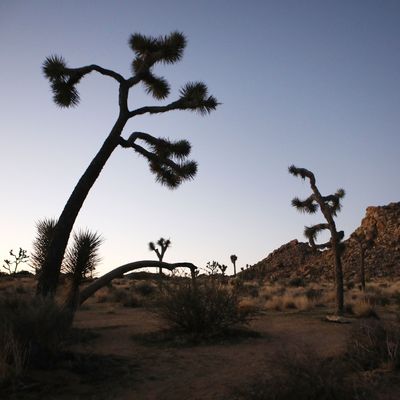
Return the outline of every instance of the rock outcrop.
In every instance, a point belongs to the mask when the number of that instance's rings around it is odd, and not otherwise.
[[[371,244],[365,254],[366,278],[383,277],[400,277],[400,202],[384,206],[368,207],[360,226],[355,230],[345,242],[346,248],[342,258],[343,262],[345,278],[347,280],[357,279],[359,273],[360,259],[360,252],[359,245],[355,238],[360,235],[368,239]],[[333,279],[334,276],[332,254],[330,250],[322,251],[315,251],[306,243],[293,240],[271,253],[264,259],[241,273],[248,278],[264,278],[271,281],[297,278],[302,278],[308,281],[316,281],[320,279]]]

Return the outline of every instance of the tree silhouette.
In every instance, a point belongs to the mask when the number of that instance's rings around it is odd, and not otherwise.
[[[153,242],[149,242],[149,247],[150,251],[154,251],[155,252],[157,256],[159,261],[162,262],[166,251],[170,246],[171,245],[171,241],[169,239],[165,240],[165,239],[161,237],[157,242],[156,244]],[[160,267],[159,272],[161,278],[162,272],[162,267]],[[160,249],[157,248],[156,245],[160,247]]]
[[[364,293],[366,287],[365,278],[365,257],[366,251],[372,248],[375,242],[376,236],[376,231],[372,229],[366,232],[360,230],[356,230],[351,236],[357,243],[359,247],[360,255],[360,283],[361,289]]]
[[[20,265],[27,262],[29,258],[28,254],[27,256],[27,251],[21,248],[20,247],[18,253],[14,253],[13,249],[9,251],[9,255],[14,259],[4,259],[4,263],[2,266],[3,269],[7,271],[9,275],[11,275],[15,276]]]
[[[145,132],[134,132],[126,139],[121,136],[126,123],[132,118],[145,114],[157,114],[175,110],[185,110],[196,111],[203,115],[215,110],[218,104],[216,98],[208,94],[207,86],[201,82],[187,83],[180,91],[179,96],[176,100],[161,106],[146,106],[131,110],[128,106],[128,97],[131,89],[142,82],[148,94],[159,100],[167,98],[171,89],[166,79],[155,75],[152,68],[157,64],[174,64],[182,58],[186,42],[185,36],[179,32],[173,32],[166,36],[155,37],[133,34],[129,40],[129,45],[134,54],[132,65],[132,76],[126,79],[118,73],[94,64],[78,68],[70,68],[62,57],[53,55],[47,58],[43,65],[43,71],[51,86],[54,102],[61,107],[72,107],[77,105],[80,99],[77,86],[81,79],[92,72],[96,72],[115,80],[119,86],[118,100],[119,104],[119,115],[106,139],[73,190],[58,220],[38,281],[37,293],[43,296],[54,295],[57,287],[62,261],[70,234],[78,214],[90,190],[110,156],[117,147],[132,149],[147,159],[151,171],[156,177],[156,181],[171,188],[176,188],[184,181],[194,178],[197,170],[196,162],[187,160],[191,149],[190,143],[185,140],[173,141],[163,138],[157,138]]]
[[[232,255],[231,254],[230,259],[233,264],[234,268],[234,276],[236,276],[236,265],[237,257],[236,255]]]
[[[341,205],[340,201],[344,196],[346,192],[342,189],[338,189],[334,195],[322,196],[316,185],[316,180],[314,174],[309,170],[302,168],[298,168],[293,165],[289,167],[289,173],[295,176],[300,176],[303,180],[308,179],[313,193],[306,200],[301,200],[296,197],[292,200],[292,205],[301,212],[312,214],[316,213],[319,207],[327,222],[314,225],[315,226],[305,227],[304,233],[313,249],[332,249],[334,257],[336,292],[336,311],[338,315],[343,315],[344,305],[343,272],[342,269],[341,256],[344,246],[341,242],[344,236],[344,231],[337,231],[334,218],[341,209]],[[321,244],[316,244],[315,240],[318,234],[324,230],[329,230],[331,237],[328,242]]]
[[[88,230],[84,230],[73,234],[73,238],[74,240],[72,246],[67,250],[63,265],[63,271],[70,274],[71,278],[69,290],[65,304],[68,309],[75,311],[79,304],[79,286],[84,278],[89,276],[92,277],[95,269],[100,260],[98,253],[103,240],[99,234]]]
[[[47,254],[57,221],[53,218],[45,218],[36,222],[36,227],[37,233],[35,238],[33,242],[33,250],[30,257],[30,266],[35,269],[35,273],[39,276]]]

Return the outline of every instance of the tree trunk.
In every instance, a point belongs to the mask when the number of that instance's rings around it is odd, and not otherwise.
[[[365,291],[365,249],[362,243],[361,242],[359,243],[360,247],[360,277],[361,289],[364,293]]]
[[[43,265],[39,276],[37,288],[37,293],[45,297],[49,295],[53,297],[56,291],[62,262],[69,237],[78,214],[90,190],[110,156],[119,143],[119,138],[128,119],[120,115],[109,135],[96,155],[76,185],[59,218]]]
[[[184,262],[180,263],[169,264],[167,263],[152,260],[150,261],[140,261],[129,263],[114,269],[96,280],[80,292],[79,300],[79,304],[82,304],[91,296],[98,290],[106,285],[114,279],[130,271],[143,268],[154,267],[158,268],[162,267],[171,271],[179,267],[190,268],[193,282],[195,285],[195,272],[197,268],[194,264]]]
[[[333,246],[332,246],[334,254],[335,270],[335,275],[336,297],[336,312],[339,316],[343,315],[344,309],[344,293],[343,278],[343,274],[341,258],[341,251],[339,247],[339,242],[338,244],[335,239]]]

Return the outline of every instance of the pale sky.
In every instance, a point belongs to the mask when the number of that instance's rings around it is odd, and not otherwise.
[[[104,236],[100,274],[127,262],[155,258],[148,250],[148,242],[163,237],[172,239],[172,247],[165,255],[166,262],[189,261],[200,267],[213,260],[228,264],[231,272],[230,254],[237,254],[239,267],[258,262],[279,246],[295,238],[303,241],[303,226],[322,221],[321,216],[300,215],[289,203],[294,196],[306,197],[309,193],[308,185],[288,174],[287,167],[292,164],[313,170],[323,194],[329,194],[342,186],[347,192],[337,224],[348,235],[359,225],[367,206],[399,201],[400,139],[400,2],[396,0],[352,0],[177,1],[34,1],[2,0],[0,4],[0,110],[0,177],[2,186],[0,216],[0,260],[6,259],[9,250],[21,247],[30,251],[37,220],[46,217],[58,217],[75,184],[109,133],[118,112],[116,81],[96,74],[85,77],[79,87],[81,102],[77,108],[60,109],[53,103],[49,85],[41,71],[41,63],[51,54],[62,55],[73,68],[95,63],[128,76],[133,55],[127,44],[130,34],[136,32],[157,36],[177,30],[186,34],[188,44],[182,61],[174,65],[158,66],[156,72],[168,79],[173,90],[166,102],[176,99],[180,87],[189,81],[203,81],[222,104],[209,116],[177,111],[157,116],[143,116],[131,120],[124,132],[125,138],[134,130],[177,139],[188,139],[193,145],[192,158],[199,162],[199,172],[195,179],[172,191],[156,183],[144,159],[127,149],[116,149],[84,204],[74,227],[93,229]],[[130,96],[132,108],[157,103],[138,87]]]

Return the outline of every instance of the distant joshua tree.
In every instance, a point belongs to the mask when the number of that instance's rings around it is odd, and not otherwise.
[[[366,286],[365,279],[365,255],[366,251],[372,248],[374,244],[376,236],[376,233],[373,229],[367,232],[359,231],[354,232],[351,236],[357,243],[359,247],[360,255],[360,281],[361,291],[365,291]]]
[[[76,86],[88,74],[95,72],[113,79],[119,86],[118,102],[119,106],[119,115],[107,138],[76,185],[57,222],[38,282],[37,293],[43,296],[54,296],[57,286],[62,262],[69,237],[78,214],[91,188],[111,155],[117,147],[132,149],[147,159],[151,172],[155,174],[157,181],[171,188],[177,188],[183,181],[194,178],[197,170],[196,162],[187,160],[191,149],[190,143],[185,140],[174,141],[164,138],[157,138],[145,132],[134,132],[126,139],[121,136],[125,126],[131,118],[146,114],[157,114],[177,110],[197,111],[204,116],[217,108],[218,103],[215,97],[208,95],[207,86],[202,82],[188,83],[182,88],[176,100],[161,106],[147,106],[130,110],[128,104],[129,91],[136,85],[143,83],[148,94],[159,100],[166,99],[170,92],[170,86],[165,78],[156,76],[153,72],[153,67],[157,64],[174,64],[182,58],[186,42],[185,36],[179,32],[174,32],[166,36],[155,37],[133,34],[129,40],[129,45],[134,55],[132,66],[132,76],[125,78],[117,72],[93,64],[77,68],[70,68],[62,57],[53,55],[47,58],[43,65],[43,71],[51,86],[54,102],[61,107],[72,107],[77,105],[80,99]]]
[[[234,267],[234,276],[236,276],[236,265],[237,257],[236,255],[232,255],[231,254],[230,259]]]
[[[171,246],[171,242],[169,239],[165,240],[165,239],[161,237],[157,242],[156,244],[154,242],[150,242],[149,245],[149,250],[155,252],[157,256],[159,261],[162,262],[167,249]],[[162,266],[161,268],[160,266],[159,271],[160,277],[162,274]],[[159,246],[160,248],[159,250],[155,245]]]
[[[14,259],[5,259],[2,268],[7,271],[9,275],[16,275],[18,269],[20,265],[27,262],[29,258],[28,254],[27,256],[27,251],[21,248],[20,247],[18,253],[14,253],[13,249],[9,251],[9,255]]]
[[[337,231],[334,218],[341,209],[341,205],[340,201],[345,195],[344,189],[338,189],[334,195],[322,196],[316,185],[316,180],[314,174],[309,170],[302,168],[298,168],[293,165],[289,167],[289,173],[295,176],[300,176],[303,180],[308,179],[313,193],[306,200],[301,200],[296,197],[292,200],[292,205],[301,212],[312,214],[316,213],[319,207],[327,222],[314,225],[315,226],[305,227],[304,233],[313,249],[324,249],[328,248],[332,249],[334,257],[336,292],[336,311],[338,315],[342,315],[344,310],[344,299],[343,276],[341,257],[344,246],[341,242],[344,236],[344,231]],[[331,237],[327,243],[317,244],[315,242],[317,235],[324,230],[329,230]]]

